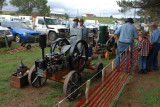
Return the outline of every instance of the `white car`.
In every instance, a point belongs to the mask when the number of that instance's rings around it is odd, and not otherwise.
[[[34,28],[35,30],[39,31],[44,34],[47,34],[48,39],[52,41],[56,39],[56,38],[63,37],[67,36],[69,33],[69,29],[62,25],[60,25],[58,24],[58,20],[53,18],[45,17],[38,17],[35,19]]]

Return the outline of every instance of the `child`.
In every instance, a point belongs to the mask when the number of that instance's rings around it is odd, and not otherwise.
[[[147,57],[149,53],[150,48],[151,50],[151,45],[149,39],[148,41],[147,34],[148,36],[147,32],[143,32],[142,35],[142,39],[139,43],[138,49],[139,53],[138,63],[139,65],[139,72],[138,73],[142,74],[142,73],[146,74],[147,73],[146,70],[146,63]]]

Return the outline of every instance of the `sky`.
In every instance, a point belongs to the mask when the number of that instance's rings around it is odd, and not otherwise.
[[[51,12],[58,13],[66,13],[70,15],[71,16],[81,16],[83,14],[95,14],[96,16],[105,17],[110,17],[112,14],[112,16],[117,18],[124,17],[133,17],[133,12],[128,12],[127,15],[125,15],[119,12],[118,9],[120,9],[116,2],[118,0],[95,0],[97,1],[91,0],[48,0],[48,4],[51,8]],[[13,11],[13,10],[17,10],[17,8],[12,6],[9,4],[9,0],[7,0],[8,6],[4,6],[2,10]]]

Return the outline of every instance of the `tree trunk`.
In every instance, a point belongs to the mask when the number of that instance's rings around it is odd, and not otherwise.
[[[3,5],[1,3],[0,5],[0,14],[2,14],[2,9]]]

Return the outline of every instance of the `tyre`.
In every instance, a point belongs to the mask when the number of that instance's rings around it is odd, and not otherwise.
[[[19,43],[21,42],[21,38],[19,34],[16,34],[15,39],[16,42]]]
[[[49,40],[52,41],[56,40],[57,36],[58,35],[54,32],[50,32],[48,36]]]

